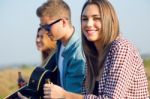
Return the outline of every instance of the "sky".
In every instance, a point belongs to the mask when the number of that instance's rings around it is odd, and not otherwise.
[[[17,64],[40,63],[41,59],[40,52],[37,51],[35,43],[35,40],[37,29],[39,26],[39,19],[36,15],[36,10],[40,5],[46,1],[47,0],[0,0],[0,66],[10,65],[13,64]],[[148,43],[150,43],[150,1],[148,0],[108,0],[111,2],[115,9],[119,19],[120,27],[121,32],[123,36],[132,42],[138,49],[141,54],[150,54],[150,47]],[[72,21],[77,31],[80,31],[80,16],[81,10],[83,5],[86,0],[63,0],[66,1],[71,8],[72,14]]]

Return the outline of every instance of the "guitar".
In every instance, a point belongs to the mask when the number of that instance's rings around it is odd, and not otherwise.
[[[57,82],[57,78],[56,80],[57,74],[57,65],[56,67],[55,61],[48,61],[43,67],[41,66],[36,67],[33,71],[31,75],[28,83],[26,83],[28,84],[22,87],[18,90],[10,95],[4,98],[5,99],[20,99],[17,94],[17,92],[19,92],[23,95],[29,98],[30,99],[43,99],[43,94],[44,96],[43,90],[43,86],[46,82],[47,79],[51,79],[49,80],[52,81],[55,85]],[[53,55],[51,59],[54,58],[54,55]],[[54,65],[55,64],[55,67]]]

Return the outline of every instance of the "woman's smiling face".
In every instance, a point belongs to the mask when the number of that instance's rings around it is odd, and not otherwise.
[[[94,4],[89,4],[91,5],[87,5],[83,11],[81,18],[81,27],[83,32],[85,36],[89,41],[93,41],[93,42],[98,40],[100,39],[101,27],[102,27],[101,23],[101,19],[100,12],[98,6]]]

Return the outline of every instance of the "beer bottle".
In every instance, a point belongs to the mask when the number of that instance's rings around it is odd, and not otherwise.
[[[24,86],[25,84],[26,86],[26,82],[22,76],[21,72],[19,70],[18,75],[18,87],[20,88]]]

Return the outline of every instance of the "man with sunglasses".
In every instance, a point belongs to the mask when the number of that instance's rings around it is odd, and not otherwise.
[[[55,40],[57,40],[57,48],[55,56],[56,65],[57,65],[59,70],[58,77],[58,85],[62,86],[65,90],[72,92],[79,93],[81,93],[82,86],[84,78],[85,72],[85,60],[83,56],[81,45],[81,42],[80,33],[77,33],[72,25],[71,20],[71,12],[69,6],[62,0],[48,0],[47,2],[40,6],[37,10],[37,15],[40,19],[40,27],[45,29],[48,33],[49,37]],[[50,93],[49,90],[44,90],[46,94]],[[45,87],[44,87],[45,89],[47,88]]]
[[[83,53],[81,46],[81,34],[76,32],[75,31],[74,27],[72,26],[71,19],[71,12],[69,6],[62,0],[48,0],[37,9],[36,13],[40,20],[40,27],[46,29],[44,30],[48,31],[48,36],[53,39],[57,41],[57,47],[54,60],[49,60],[51,61],[55,61],[57,66],[58,66],[58,75],[56,76],[58,81],[57,84],[64,88],[64,89],[68,91],[77,93],[81,94],[82,88],[83,83],[85,75],[85,61]],[[50,88],[48,84],[45,84],[44,87],[44,97],[45,97],[49,98],[50,94]],[[27,99],[19,93],[18,92],[18,96],[22,99]]]

